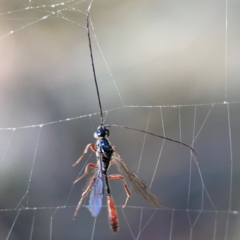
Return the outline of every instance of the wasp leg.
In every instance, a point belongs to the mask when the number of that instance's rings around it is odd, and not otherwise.
[[[97,177],[93,178],[91,182],[87,188],[82,194],[80,201],[79,201],[73,217],[73,220],[77,219],[76,218],[82,203],[84,199],[88,194],[92,187],[96,179],[96,178]]]
[[[113,174],[115,175],[109,175],[108,178],[111,179],[122,179],[123,185],[126,192],[127,196],[125,203],[122,207],[125,208],[127,206],[129,198],[130,198],[131,193],[127,186],[126,182],[123,176],[118,174]]]
[[[97,151],[95,145],[91,143],[87,145],[83,153],[80,157],[72,166],[74,167],[80,162],[87,152],[88,152],[88,151],[90,147],[92,151],[96,152]]]
[[[115,163],[111,160],[109,163],[108,169],[111,168],[109,167]]]
[[[73,183],[74,184],[78,182],[80,180],[86,175],[88,174],[88,169],[89,167],[93,168],[97,168],[97,166],[95,164],[91,163],[90,163],[86,166],[84,174],[75,180]]]

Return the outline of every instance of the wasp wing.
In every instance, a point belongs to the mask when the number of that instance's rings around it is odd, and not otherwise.
[[[91,174],[85,186],[85,189],[90,185],[93,180],[94,182],[92,186],[89,198],[89,204],[88,208],[90,211],[93,217],[97,217],[102,207],[102,202],[104,191],[104,184],[102,172],[102,168],[101,163],[102,165],[102,160],[100,159],[99,158],[97,164],[98,168],[93,169],[90,174]]]
[[[97,177],[97,168],[93,168],[95,169],[91,169],[88,174],[88,177],[85,184],[84,183],[84,188],[83,186],[82,191],[85,191],[88,187],[92,181],[93,179]]]
[[[144,181],[139,178],[135,173],[130,170],[130,169],[122,159],[118,153],[114,151],[112,158],[113,162],[116,164],[119,171],[123,176],[129,180],[135,192],[142,196],[145,199],[151,203],[156,206],[160,206],[160,203],[156,196],[154,195],[144,182]]]

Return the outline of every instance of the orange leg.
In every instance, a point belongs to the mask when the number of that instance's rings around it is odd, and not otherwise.
[[[81,206],[82,202],[86,196],[87,196],[93,185],[96,179],[96,178],[97,177],[93,178],[87,189],[83,192],[80,200],[75,211],[73,219],[74,221],[76,218],[78,213]]]
[[[125,180],[123,176],[118,174],[113,174],[115,175],[109,175],[108,178],[111,179],[122,179],[123,185],[126,192],[127,196],[125,203],[122,207],[124,208],[126,207],[131,194],[130,190],[128,188]]]
[[[88,151],[90,147],[92,151],[96,152],[97,151],[95,145],[91,143],[87,145],[83,153],[80,157],[72,166],[74,167],[80,162],[87,152],[88,152]]]
[[[91,163],[90,163],[86,166],[84,174],[74,181],[73,184],[77,183],[77,182],[83,178],[84,176],[88,174],[88,169],[89,167],[93,168],[97,168],[97,166],[95,164]]]
[[[114,162],[112,161],[110,161],[109,164],[108,170],[110,166],[114,164]]]

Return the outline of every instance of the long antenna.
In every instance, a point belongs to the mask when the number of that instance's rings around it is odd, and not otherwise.
[[[98,100],[100,111],[100,116],[101,124],[99,125],[103,126],[103,116],[101,102],[100,97],[99,90],[98,86],[97,81],[95,70],[94,62],[93,58],[91,42],[89,26],[89,14],[92,3],[92,0],[87,10],[87,24],[88,38],[89,44],[90,54],[92,65],[93,72],[95,84],[96,89],[97,93]]]
[[[127,129],[140,132],[147,134],[163,139],[173,142],[180,144],[187,147],[192,151],[196,158],[195,159],[196,164],[199,166],[199,161],[198,156],[196,152],[192,147],[187,144],[183,143],[184,142],[179,141],[166,137],[162,136],[152,133],[142,130],[138,129],[125,126],[121,125],[109,124],[104,126],[107,127],[118,127],[123,129]]]
[[[101,126],[103,126],[103,116],[101,103],[98,85],[96,76],[94,63],[92,51],[91,40],[90,36],[89,23],[89,14],[93,0],[91,0],[91,1],[87,10],[87,25],[88,37],[90,53],[92,65],[93,72],[96,89],[97,93],[100,111]],[[196,152],[191,146],[180,141],[179,141],[169,138],[152,133],[142,130],[129,127],[121,125],[109,124],[110,125],[105,125],[105,127],[118,127],[123,129],[127,129],[140,132],[147,134],[163,139],[177,143],[182,145],[190,149],[194,155],[195,157],[194,159],[197,165],[198,166],[199,166],[199,162],[197,153]]]

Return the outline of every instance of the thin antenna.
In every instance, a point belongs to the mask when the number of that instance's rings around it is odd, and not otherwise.
[[[196,152],[192,147],[187,144],[183,143],[184,142],[179,141],[166,137],[162,136],[152,133],[142,130],[129,127],[121,125],[109,124],[104,126],[107,127],[118,127],[123,129],[127,129],[140,132],[148,134],[159,138],[167,140],[173,142],[183,145],[187,147],[192,151],[196,158],[195,161],[198,167],[199,165],[199,161],[198,156]]]
[[[87,10],[87,24],[88,38],[89,44],[90,54],[92,65],[93,72],[95,84],[97,93],[99,106],[100,110],[100,114],[101,124],[99,125],[103,126],[103,116],[101,102],[100,97],[99,90],[98,86],[97,81],[95,70],[94,62],[93,58],[91,42],[89,26],[89,14],[91,6],[93,1],[92,0]]]
[[[96,89],[97,93],[100,111],[101,126],[103,126],[103,116],[101,103],[98,85],[96,76],[94,63],[92,51],[91,40],[90,36],[89,23],[89,14],[93,1],[94,0],[91,0],[91,1],[87,10],[87,23],[88,37],[90,53],[92,65],[93,72]],[[169,138],[152,133],[142,130],[128,127],[121,125],[109,124],[111,125],[105,125],[105,127],[118,127],[120,128],[132,130],[148,134],[159,138],[174,142],[185,146],[189,148],[192,152],[196,158],[195,159],[196,164],[199,166],[199,163],[198,156],[195,150],[190,146],[180,141],[179,141]]]

